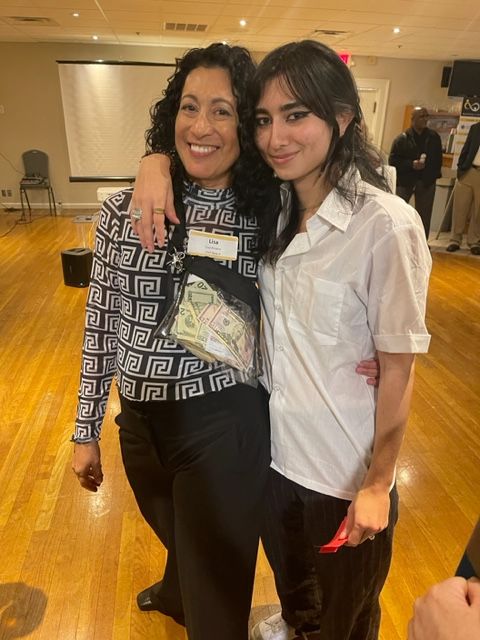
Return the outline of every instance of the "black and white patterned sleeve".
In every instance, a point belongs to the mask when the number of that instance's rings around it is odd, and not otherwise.
[[[102,208],[96,234],[95,247],[90,286],[86,308],[85,329],[75,432],[72,439],[76,442],[86,442],[99,439],[112,380],[116,370],[117,350],[117,333],[120,315],[120,293],[118,283],[119,250],[117,241],[120,225],[120,215],[113,203],[108,199]]]

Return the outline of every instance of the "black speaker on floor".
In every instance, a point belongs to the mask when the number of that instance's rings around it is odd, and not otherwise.
[[[89,285],[92,265],[93,255],[91,250],[87,248],[72,248],[61,252],[64,282],[66,286],[81,287],[85,287]]]
[[[449,86],[450,77],[452,69],[452,67],[450,66],[444,66],[442,70],[441,85],[444,88]]]

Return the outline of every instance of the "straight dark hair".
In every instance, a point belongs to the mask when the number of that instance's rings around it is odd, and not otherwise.
[[[318,41],[304,40],[283,45],[267,55],[258,66],[251,85],[251,93],[254,106],[258,103],[267,84],[276,78],[288,93],[328,124],[332,132],[331,142],[324,163],[319,169],[328,184],[339,192],[342,197],[352,203],[356,196],[354,183],[346,184],[342,179],[352,168],[356,168],[365,181],[385,191],[390,191],[384,175],[377,170],[385,163],[379,151],[368,141],[356,85],[351,72],[335,51]],[[291,215],[288,222],[281,234],[277,237],[278,210],[274,211],[271,207],[261,219],[259,250],[269,261],[274,262],[278,259],[295,235],[299,220],[298,201],[293,191]],[[336,116],[350,114],[353,118],[341,137]]]

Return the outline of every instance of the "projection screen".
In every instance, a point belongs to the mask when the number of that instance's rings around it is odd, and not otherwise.
[[[145,130],[150,126],[149,109],[162,95],[168,79],[174,71],[174,65],[149,63],[116,62],[57,61],[59,72],[70,166],[70,181],[93,181],[127,179],[136,175],[139,161],[145,150]]]

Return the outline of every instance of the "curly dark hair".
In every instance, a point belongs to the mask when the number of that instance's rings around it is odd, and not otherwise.
[[[251,103],[249,99],[249,85],[255,71],[255,64],[247,48],[219,43],[214,43],[205,48],[195,48],[190,50],[181,58],[176,60],[176,69],[163,93],[164,97],[153,106],[150,113],[152,125],[146,133],[147,151],[173,153],[175,148],[175,122],[180,105],[181,96],[186,79],[190,72],[199,67],[225,69],[229,74],[235,99],[238,118],[238,134],[240,149],[240,156],[232,168],[232,185],[236,198],[237,209],[241,215],[261,216],[271,190],[272,172],[265,164],[254,144],[249,124],[251,116]],[[183,212],[182,187],[185,171],[177,154],[173,182],[177,212]]]
[[[277,78],[289,93],[329,125],[332,131],[332,137],[325,161],[320,169],[328,183],[338,190],[343,197],[352,202],[356,194],[352,190],[352,185],[341,185],[341,178],[353,167],[358,169],[363,180],[385,191],[389,190],[385,177],[376,170],[385,162],[381,155],[367,139],[357,88],[351,72],[335,51],[317,41],[306,40],[286,44],[269,53],[259,64],[251,86],[252,101],[257,104],[267,83]],[[260,248],[273,262],[280,256],[295,234],[298,224],[298,204],[294,191],[290,221],[280,236],[276,239],[277,212],[271,209],[261,220]],[[340,136],[337,116],[346,112],[353,116],[343,136]]]

